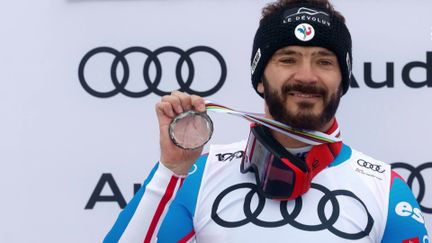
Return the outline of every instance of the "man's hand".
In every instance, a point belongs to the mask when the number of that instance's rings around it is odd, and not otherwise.
[[[160,141],[161,153],[160,162],[163,164],[177,175],[186,175],[191,167],[201,154],[203,147],[192,150],[185,150],[178,147],[172,142],[169,136],[168,129],[171,122],[178,114],[190,110],[194,110],[200,112],[205,112],[205,105],[204,100],[201,96],[191,95],[177,91],[173,91],[170,95],[163,96],[160,102],[157,103],[155,107],[159,123],[160,135]]]

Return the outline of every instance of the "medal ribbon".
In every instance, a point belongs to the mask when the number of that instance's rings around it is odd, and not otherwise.
[[[314,145],[318,145],[328,143],[333,143],[342,141],[340,137],[340,131],[338,126],[335,131],[330,134],[325,133],[317,131],[296,129],[292,127],[274,120],[264,117],[264,114],[254,113],[239,111],[212,102],[206,99],[205,104],[207,110],[215,112],[224,113],[230,114],[242,117],[250,121],[255,122],[282,133],[292,138],[307,144]]]

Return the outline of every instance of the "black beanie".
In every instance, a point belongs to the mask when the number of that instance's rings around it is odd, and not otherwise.
[[[344,23],[327,10],[313,4],[295,4],[287,6],[277,11],[266,17],[260,25],[255,35],[251,60],[251,65],[252,83],[255,90],[262,96],[257,90],[257,85],[262,79],[265,67],[272,56],[278,49],[288,46],[296,45],[301,46],[314,46],[326,48],[336,54],[341,71],[342,77],[343,95],[348,91],[351,76],[352,64],[351,37],[349,31]]]

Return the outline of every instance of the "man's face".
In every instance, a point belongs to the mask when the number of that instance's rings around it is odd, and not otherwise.
[[[335,115],[341,95],[341,82],[342,78],[340,68],[336,57],[334,53],[324,48],[318,47],[310,47],[290,46],[277,50],[268,63],[264,71],[263,82],[259,83],[258,87],[258,91],[264,94],[267,107],[266,112],[274,119],[299,129],[322,130]]]

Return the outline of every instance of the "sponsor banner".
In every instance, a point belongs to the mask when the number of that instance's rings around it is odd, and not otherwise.
[[[261,8],[270,0],[136,1],[69,0],[65,1],[46,0],[34,1],[5,1],[0,16],[3,34],[1,44],[2,87],[0,91],[2,118],[0,122],[2,129],[0,186],[3,192],[0,242],[100,242],[113,224],[118,214],[136,192],[159,157],[158,139],[159,131],[153,105],[164,95],[173,90],[180,90],[207,97],[215,102],[244,111],[263,112],[263,101],[252,89],[250,65],[259,61],[261,52],[251,53],[253,36],[257,27]],[[347,94],[343,97],[337,114],[344,142],[377,159],[391,163],[413,189],[428,228],[432,230],[431,156],[428,143],[431,132],[432,115],[429,111],[432,100],[432,23],[430,19],[431,0],[421,0],[416,4],[390,0],[349,2],[334,0],[335,7],[345,15],[353,38],[353,58],[345,60],[353,65],[353,80]],[[248,122],[236,117],[212,113],[215,130],[211,143],[229,143],[246,138],[249,132]],[[298,38],[313,38],[313,32],[303,21],[329,25],[328,16],[304,8],[285,13],[285,21],[298,22]],[[358,161],[358,172],[378,176],[383,169],[371,161]],[[226,162],[240,154],[220,154],[219,159]],[[413,208],[408,217],[416,217],[417,209]],[[409,205],[399,205],[405,211]]]
[[[152,93],[161,96],[169,94],[173,89],[166,91],[162,90],[158,87],[161,82],[169,82],[173,81],[163,77],[163,73],[167,73],[167,65],[161,62],[160,56],[170,54],[177,54],[175,69],[175,79],[180,87],[174,89],[191,94],[207,97],[214,94],[222,88],[227,76],[227,68],[226,63],[222,55],[216,50],[207,46],[196,46],[184,51],[176,46],[165,46],[152,51],[144,47],[135,46],[119,51],[110,47],[98,47],[91,50],[83,56],[79,65],[78,72],[78,76],[81,86],[91,95],[100,98],[110,98],[120,93],[131,98],[142,98]],[[195,77],[195,66],[199,63],[207,60],[192,60],[192,55],[196,53],[202,53],[215,58],[218,64],[220,72],[216,78],[217,82],[214,86],[207,90],[203,91],[194,90],[191,85],[198,82],[203,83],[211,83],[206,79],[197,81]],[[92,87],[85,75],[86,69],[91,59],[97,55],[103,55],[110,54],[113,56],[111,65],[106,68],[102,68],[95,63],[94,70],[86,72],[94,73],[103,70],[109,70],[110,79],[100,79],[92,82],[97,84],[109,81],[113,85],[112,89],[105,91],[99,91]],[[137,73],[142,72],[142,79],[145,83],[146,88],[142,90],[136,91],[128,89],[128,83],[132,78],[130,73],[138,70],[131,70],[131,67],[140,67]],[[136,64],[128,63],[127,55],[140,54],[145,56],[145,61]],[[187,70],[187,74],[183,75],[184,65]],[[119,77],[119,66],[121,66],[121,77]],[[153,65],[154,73],[150,72]],[[105,62],[99,59],[98,62]],[[217,66],[210,68],[217,69]]]
[[[415,166],[414,163],[396,162],[392,164],[392,168],[397,172],[401,174],[407,183],[413,191],[420,206],[421,211],[426,215],[432,216],[432,197],[428,196],[429,195],[428,190],[431,190],[432,181],[430,181],[432,174],[432,162],[425,163]]]

